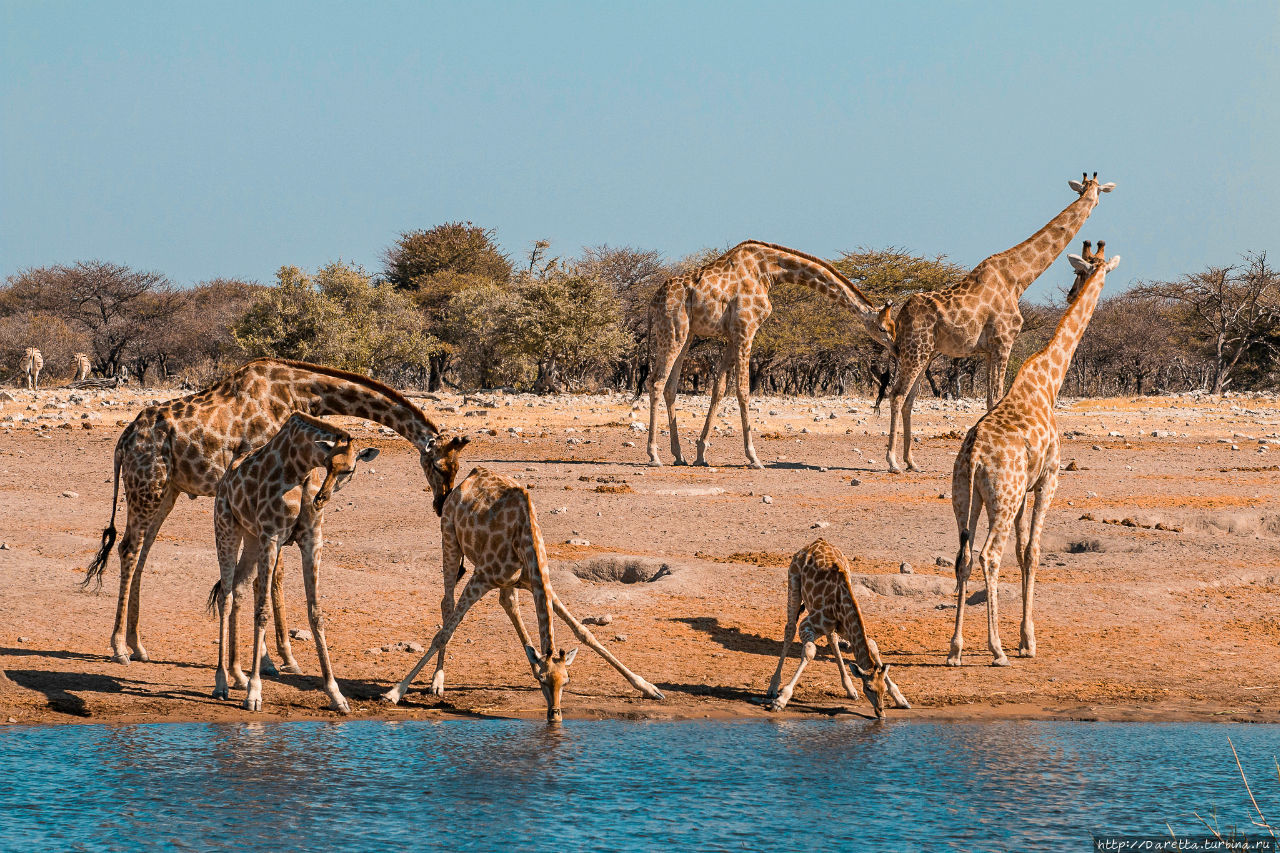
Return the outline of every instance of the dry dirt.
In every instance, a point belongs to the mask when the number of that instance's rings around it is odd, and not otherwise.
[[[735,404],[725,406],[711,453],[714,469],[644,466],[644,434],[630,423],[647,415],[623,396],[480,395],[417,399],[438,424],[474,435],[463,462],[506,473],[531,487],[552,557],[556,590],[578,617],[613,615],[596,636],[667,695],[664,702],[643,700],[587,648],[578,657],[564,705],[568,717],[766,717],[760,701],[781,647],[788,555],[821,534],[856,559],[869,629],[914,708],[894,717],[1280,720],[1280,500],[1280,400],[1245,396],[1067,401],[1060,409],[1065,470],[1047,525],[1036,602],[1039,656],[994,669],[985,647],[986,605],[967,608],[965,666],[943,666],[954,617],[951,566],[957,543],[949,496],[951,463],[963,432],[982,412],[978,401],[918,403],[916,420],[922,473],[890,475],[883,464],[885,417],[873,415],[866,399],[762,399],[752,406],[764,471],[743,468]],[[209,499],[179,502],[153,549],[143,584],[142,636],[153,662],[118,666],[106,655],[115,602],[116,559],[99,594],[78,587],[110,512],[112,448],[123,425],[148,401],[173,396],[170,391],[0,392],[0,670],[0,723],[331,718],[311,643],[292,644],[306,674],[267,680],[262,715],[211,698],[217,629],[203,607],[216,571]],[[446,698],[437,700],[416,689],[394,710],[375,701],[418,657],[381,647],[411,640],[426,645],[440,621],[440,534],[415,454],[406,442],[363,421],[345,421],[360,440],[382,447],[383,454],[329,506],[322,594],[336,671],[357,717],[541,716],[543,701],[495,595],[474,608],[451,643]],[[869,703],[845,699],[825,651],[806,673],[786,716],[869,712]],[[1001,633],[1007,651],[1017,649],[1020,591],[1011,548],[1001,576]],[[306,628],[296,550],[283,561],[292,626]],[[682,428],[688,449],[701,424],[706,398],[682,398]],[[561,624],[560,645],[576,644]]]

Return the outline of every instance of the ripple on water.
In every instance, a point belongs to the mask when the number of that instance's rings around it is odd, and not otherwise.
[[[820,846],[876,850],[1080,850],[1092,833],[1167,834],[1166,821],[1182,834],[1197,833],[1191,811],[1216,809],[1225,823],[1248,827],[1249,804],[1225,739],[1232,736],[1263,804],[1280,800],[1272,757],[1280,752],[1280,728],[1230,725],[1019,722],[969,723],[826,721],[657,723],[570,721],[556,730],[531,721],[373,722],[34,727],[0,728],[0,848],[128,850],[150,847],[226,849],[255,844],[296,849],[444,846],[454,850],[529,849],[649,850],[660,844],[699,849]]]

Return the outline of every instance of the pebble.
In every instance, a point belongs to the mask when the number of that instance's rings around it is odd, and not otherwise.
[[[613,614],[606,613],[600,616],[589,616],[581,620],[582,625],[593,625],[604,626],[610,624],[613,620]]]
[[[580,538],[572,538],[565,541],[565,544],[574,546],[587,547],[591,544],[589,540]]]
[[[914,570],[911,564],[906,562],[901,562],[899,568],[900,574],[913,574]]]
[[[619,634],[614,636],[613,640],[616,642],[627,642],[627,636]]]
[[[633,448],[637,445],[632,441],[624,441],[622,444],[623,447]]]
[[[30,643],[30,637],[20,636],[16,639],[20,643]]]
[[[830,522],[822,520],[811,525],[811,529],[822,529],[830,526]]]
[[[1095,451],[1102,451],[1103,449],[1100,445],[1094,444],[1091,449]]]
[[[0,550],[10,550],[10,546],[5,542],[0,542]]]
[[[762,496],[762,503],[767,504],[772,504],[773,500],[772,496],[766,494],[766,495]]]
[[[952,561],[946,557],[942,556],[938,556],[935,560],[935,565],[942,567],[952,567]]]
[[[289,633],[292,638],[302,642],[309,642],[313,640],[313,636],[310,630],[304,629],[291,629]]]
[[[850,486],[857,486],[861,485],[861,480],[855,477],[850,479]]]
[[[78,498],[79,496],[77,492],[72,491],[68,490],[61,493],[63,497],[70,498]]]

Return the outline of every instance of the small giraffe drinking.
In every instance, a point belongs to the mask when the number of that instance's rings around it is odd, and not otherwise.
[[[219,614],[219,660],[213,697],[228,699],[228,668],[235,677],[236,687],[249,687],[243,707],[257,712],[262,706],[261,679],[267,621],[267,591],[273,588],[281,547],[296,543],[301,552],[309,619],[327,692],[334,710],[347,714],[351,710],[333,675],[324,632],[324,619],[317,595],[324,504],[354,476],[356,463],[373,460],[379,452],[375,447],[353,452],[351,435],[310,415],[295,412],[268,444],[232,463],[219,485],[215,496],[214,523],[221,577],[215,591]],[[239,607],[250,581],[255,581],[254,635],[252,675],[247,681],[237,659],[236,627]]]
[[[788,597],[787,620],[781,655],[766,696],[771,701],[768,710],[781,711],[786,707],[805,668],[816,657],[816,639],[825,635],[839,671],[842,685],[850,699],[857,700],[858,695],[839,648],[839,638],[847,639],[853,648],[854,666],[877,718],[883,718],[887,696],[898,708],[909,709],[910,705],[888,675],[889,665],[882,662],[876,644],[868,637],[849,573],[847,559],[838,548],[820,538],[794,554],[788,572]],[[810,612],[799,625],[800,637],[804,644],[799,664],[791,681],[780,690],[782,672],[800,613],[805,608]]]
[[[445,622],[420,660],[398,685],[383,695],[384,700],[396,705],[433,655],[440,653],[431,693],[442,695],[444,649],[469,609],[491,589],[500,589],[500,601],[515,629],[546,701],[548,722],[562,719],[562,693],[569,680],[568,669],[578,651],[556,650],[551,611],[565,621],[579,640],[602,656],[635,688],[650,699],[663,699],[662,692],[618,661],[567,609],[551,587],[543,538],[529,492],[512,480],[482,468],[474,468],[456,488],[457,455],[470,439],[458,436],[438,440],[431,448],[427,473],[441,525],[445,595],[441,606]],[[537,617],[541,652],[536,651],[519,615],[517,591],[521,587],[531,592]],[[464,557],[472,562],[475,569],[454,604],[451,591],[462,573]]]

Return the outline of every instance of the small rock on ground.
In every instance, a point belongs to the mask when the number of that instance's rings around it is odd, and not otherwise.
[[[911,564],[906,562],[901,562],[899,568],[900,574],[913,574],[914,570]]]

